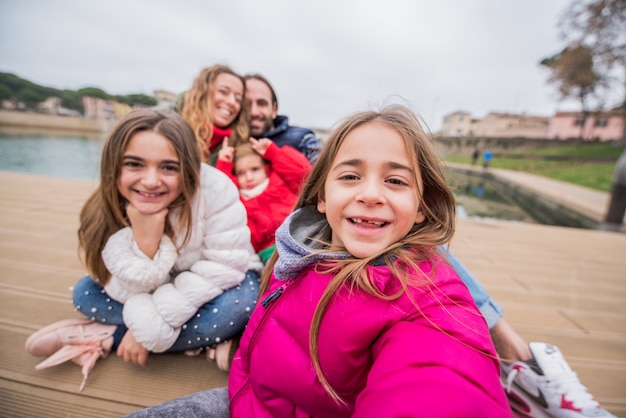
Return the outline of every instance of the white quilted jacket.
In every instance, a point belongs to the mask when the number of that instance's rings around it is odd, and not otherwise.
[[[261,271],[263,265],[251,246],[245,208],[240,200],[237,188],[228,177],[215,168],[202,163],[201,174],[201,184],[193,203],[193,229],[189,242],[177,254],[175,245],[167,236],[163,237],[157,254],[151,259],[141,252],[134,240],[131,228],[127,227],[113,234],[107,242],[102,254],[103,259],[112,276],[105,289],[109,296],[124,304],[123,314],[125,324],[132,332],[137,341],[152,352],[163,352],[173,345],[180,332],[180,327],[194,315],[199,307],[218,296],[225,290],[237,285],[243,281],[247,270]],[[169,219],[176,226],[176,214],[172,214]],[[184,230],[177,239],[183,240]]]

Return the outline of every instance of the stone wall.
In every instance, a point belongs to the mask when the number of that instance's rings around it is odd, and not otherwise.
[[[448,169],[452,172],[458,172],[469,176],[487,179],[491,181],[499,194],[505,197],[510,201],[522,208],[525,212],[539,223],[570,227],[592,229],[598,229],[601,223],[601,219],[596,219],[587,214],[569,207],[548,195],[540,195],[533,191],[499,176],[491,171],[478,171],[472,168],[452,167],[448,165]]]

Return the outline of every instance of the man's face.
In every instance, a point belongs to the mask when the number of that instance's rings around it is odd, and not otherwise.
[[[250,103],[250,134],[254,137],[261,138],[263,134],[273,129],[273,121],[276,117],[277,113],[276,103],[272,103],[272,96],[270,88],[263,82],[254,78],[246,80],[246,98]]]

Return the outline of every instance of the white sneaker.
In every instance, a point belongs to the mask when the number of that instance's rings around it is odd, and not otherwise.
[[[534,342],[529,344],[533,359],[526,362],[516,362],[510,365],[502,364],[503,374],[503,382],[513,410],[525,416],[533,417],[562,418],[617,418],[603,409],[578,379],[577,374],[570,368],[557,347],[546,343]]]

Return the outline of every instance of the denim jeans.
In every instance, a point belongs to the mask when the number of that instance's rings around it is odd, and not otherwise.
[[[444,246],[438,248],[467,287],[476,304],[483,315],[490,330],[503,317],[503,308],[499,303],[492,299],[480,282],[476,278],[454,254]]]
[[[219,296],[199,308],[195,315],[182,326],[180,335],[176,341],[167,351],[172,352],[196,349],[213,345],[234,338],[242,333],[256,304],[259,290],[259,277],[257,273],[249,270],[241,284],[225,291]],[[114,342],[113,349],[116,349],[127,330],[123,320],[123,305],[109,297],[104,288],[89,276],[84,276],[73,288],[73,302],[77,310],[89,318],[96,321],[117,326],[114,336]]]

